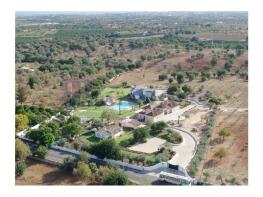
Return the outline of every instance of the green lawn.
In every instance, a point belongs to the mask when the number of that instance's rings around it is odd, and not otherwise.
[[[126,141],[133,138],[133,131],[128,131],[130,132],[123,132],[125,133],[121,136],[116,138],[116,143],[123,147],[125,142]]]
[[[84,107],[80,107],[76,109],[75,114],[75,115],[80,117],[95,118],[100,118],[103,111],[108,110],[111,108],[107,106],[86,106]],[[118,101],[123,100],[121,99],[129,95],[131,88],[121,88],[105,87],[101,92],[99,98],[101,98],[105,96],[114,96],[116,99]],[[139,108],[136,104],[133,110],[122,110],[120,113],[117,111],[119,118],[121,118],[132,115],[135,111],[139,109]]]
[[[121,100],[121,98],[125,97],[130,94],[131,90],[131,88],[124,88],[120,87],[116,88],[111,87],[107,87],[105,88],[101,91],[100,96],[101,98],[107,96],[112,96],[116,98],[117,100]]]
[[[106,110],[110,110],[110,107],[106,106],[86,106],[84,107],[80,107],[76,109],[75,114],[75,115],[79,117],[96,118],[100,118],[102,113]],[[135,111],[139,109],[138,105],[137,107],[136,105],[135,108],[130,110],[121,110],[120,115],[118,111],[115,112],[118,113],[118,117],[121,118],[132,115]]]
[[[83,135],[79,137],[80,141],[82,141],[84,143],[96,143],[100,141],[100,139],[96,137],[94,133],[92,132],[90,133],[88,133]]]

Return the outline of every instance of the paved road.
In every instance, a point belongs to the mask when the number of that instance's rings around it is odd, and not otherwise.
[[[181,130],[171,127],[170,128],[176,132],[177,132],[182,135],[183,139],[183,141],[181,144],[173,146],[173,150],[177,152],[176,153],[174,157],[168,162],[175,165],[180,165],[184,167],[185,168],[187,167],[194,155],[196,150],[196,142],[191,135],[186,132],[184,132]]]
[[[197,106],[195,104],[191,104],[183,108],[180,107],[182,106],[178,106],[173,109],[173,112],[164,116],[162,116],[155,121],[162,121],[166,122],[171,121],[177,121],[178,119],[178,117],[180,117],[187,111]]]
[[[150,173],[144,174],[135,172],[130,170],[124,169],[121,168],[122,172],[123,170],[133,182],[139,185],[150,185],[158,180],[158,174],[156,173]],[[50,149],[49,150],[47,156],[46,154],[46,159],[55,162],[60,163],[62,164],[65,158],[66,158],[73,155],[66,153]]]

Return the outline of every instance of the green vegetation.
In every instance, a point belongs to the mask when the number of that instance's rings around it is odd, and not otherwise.
[[[39,144],[44,146],[48,146],[49,147],[54,143],[55,139],[54,135],[52,134],[52,130],[48,127],[43,126],[38,129],[34,129],[30,131],[26,134],[26,138],[27,137],[33,140]]]
[[[228,151],[224,148],[219,148],[214,154],[214,156],[220,159],[220,160],[228,155]]]
[[[127,175],[122,172],[118,170],[114,170],[116,171],[110,171],[103,179],[103,184],[106,185],[128,185],[129,181],[128,177],[127,176]]]
[[[224,143],[225,138],[231,136],[231,132],[229,128],[224,128],[220,130],[219,134],[220,138],[221,136]]]
[[[16,132],[21,131],[28,128],[28,125],[29,121],[27,116],[22,114],[18,114],[17,116],[16,114],[15,120],[15,124]]]
[[[188,170],[190,174],[190,175],[195,176],[199,166],[200,162],[203,160],[205,152],[207,148],[209,139],[213,130],[215,122],[215,119],[216,111],[212,111],[209,115],[207,127],[205,129],[202,133],[199,143],[197,146],[197,150],[195,155],[191,161]]]
[[[21,176],[24,172],[26,170],[27,166],[24,162],[16,162],[15,167],[15,176],[17,177]]]
[[[211,97],[208,101],[209,104],[212,105],[220,105],[222,102],[220,98]]]
[[[78,162],[77,166],[75,169],[74,167],[73,174],[74,175],[80,179],[82,181],[87,181],[91,179],[92,175],[91,169],[89,167],[86,163],[82,162]]]
[[[160,137],[171,143],[178,144],[182,143],[183,139],[181,135],[178,133],[174,131],[168,129],[165,133],[164,131],[161,135],[158,136]]]
[[[24,161],[31,153],[29,146],[19,139],[16,139],[15,144],[15,157],[17,161],[20,160],[20,161]]]
[[[121,155],[121,150],[120,148],[114,139],[105,139],[107,140],[103,140],[91,146],[89,151],[90,153],[95,155],[103,159],[103,158],[116,159],[120,159]]]
[[[145,127],[141,128],[138,128],[133,131],[133,138],[134,142],[138,142],[142,143],[146,142],[146,140],[149,135],[149,129]]]
[[[39,157],[37,158],[45,159],[45,157],[48,152],[48,148],[44,146],[40,145],[34,154],[34,156]]]
[[[162,81],[166,80],[168,77],[168,76],[164,74],[160,74],[162,75],[159,75],[159,80]]]
[[[54,112],[56,111],[47,108],[31,106],[23,105],[17,105],[16,108],[16,112],[15,110],[16,115],[20,115],[21,114],[27,116],[29,123],[28,121],[29,126],[33,126],[49,118],[56,113]]]
[[[153,123],[151,126],[150,134],[153,136],[155,136],[161,133],[167,126],[168,125],[164,122],[155,122],[157,123]]]
[[[19,139],[16,139],[15,144],[15,158],[16,162],[15,167],[15,176],[17,177],[21,176],[24,172],[26,170],[27,166],[25,162],[26,158],[31,155],[31,152],[29,146]]]

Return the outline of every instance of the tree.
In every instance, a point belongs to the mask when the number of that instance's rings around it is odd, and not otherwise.
[[[33,140],[41,145],[46,146],[50,146],[54,143],[55,139],[54,135],[52,133],[52,129],[48,127],[43,126],[38,129],[34,129],[27,133],[26,136]]]
[[[167,126],[167,124],[165,122],[161,121],[159,122],[154,123],[151,125],[151,129],[150,134],[153,136],[155,136],[163,131]]]
[[[92,122],[91,127],[94,128],[102,128],[104,126],[103,122],[99,119],[93,119]]]
[[[101,118],[102,120],[105,119],[108,121],[112,121],[116,119],[118,117],[117,113],[113,110],[107,110],[103,111],[103,113],[101,114]]]
[[[220,159],[221,160],[223,158],[227,156],[228,152],[225,148],[219,148],[214,154],[214,156]]]
[[[19,139],[16,139],[15,144],[15,156],[16,160],[19,160],[24,161],[31,153],[29,146]]]
[[[86,162],[89,160],[89,156],[88,156],[87,152],[83,151],[81,151],[80,158],[81,161]]]
[[[186,94],[190,94],[192,92],[192,88],[188,85],[184,85],[182,88],[182,89]]]
[[[99,95],[100,94],[99,90],[93,90],[91,93],[92,98],[97,98]]]
[[[174,85],[170,85],[167,90],[167,93],[173,95],[178,91],[179,87],[178,86],[173,84]]]
[[[182,72],[178,72],[180,73],[177,73],[176,78],[177,76],[177,82],[180,84],[184,82],[184,74]]]
[[[93,154],[94,154],[100,158],[120,159],[121,151],[119,146],[115,141],[114,139],[107,139],[105,140],[98,142],[100,143],[94,144],[92,145],[90,149],[90,153]]]
[[[133,134],[133,138],[135,142],[146,142],[146,139],[149,135],[149,131],[148,129],[144,127],[145,128],[138,128],[134,130]]]
[[[23,174],[27,167],[25,163],[23,162],[16,162],[15,169],[15,176],[18,177],[22,175]]]
[[[44,146],[40,145],[35,153],[34,153],[38,158],[45,159],[45,155],[46,156],[48,152],[48,148]]]
[[[169,83],[171,84],[173,82],[173,78],[169,78]]]
[[[190,71],[186,72],[186,74],[187,78],[188,76],[189,81],[190,81],[194,80],[195,76],[195,73],[193,71]]]
[[[29,93],[28,88],[21,86],[19,86],[16,93],[16,98],[20,103],[21,104],[26,101],[28,94]]]
[[[65,158],[63,162],[62,168],[65,170],[72,172],[74,168],[75,168],[77,167],[78,159],[74,157],[70,156],[66,158]]]
[[[27,115],[21,114],[19,114],[15,116],[15,123],[16,131],[21,131],[29,127],[28,126],[29,121]]]
[[[71,123],[69,123],[65,125],[62,129],[62,134],[65,138],[69,138],[67,139],[73,138],[77,135],[81,133],[84,129],[81,125],[75,122]]]
[[[222,137],[223,141],[224,141],[227,136],[228,138],[231,134],[231,132],[229,128],[225,128],[221,129],[221,131],[219,132],[219,136]]]
[[[90,168],[89,165],[84,162],[78,162],[77,166],[75,169],[74,167],[73,174],[81,180],[83,181],[87,181],[91,179],[92,177],[92,173]]]
[[[180,99],[185,99],[186,98],[186,94],[185,93],[181,91],[182,92],[179,92],[175,95]]]
[[[167,75],[166,74],[162,74],[160,75],[159,76],[159,81],[162,81],[167,79]]]
[[[211,97],[208,101],[209,104],[212,105],[220,105],[222,101],[221,100],[220,98]]]
[[[215,56],[213,56],[211,62],[210,62],[212,66],[215,66],[217,63],[217,57]]]
[[[224,69],[219,69],[221,70],[217,70],[217,75],[219,79],[225,78],[223,77],[226,75],[227,71]]]
[[[122,172],[118,170],[111,170],[103,179],[103,184],[106,185],[128,185],[129,181],[128,177],[127,176],[127,175]]]
[[[233,66],[230,62],[226,62],[224,66],[224,67],[227,71],[231,71],[230,70]]]
[[[36,86],[34,85],[39,83],[39,78],[36,76],[30,76],[28,80],[28,84],[32,90],[34,87]]]

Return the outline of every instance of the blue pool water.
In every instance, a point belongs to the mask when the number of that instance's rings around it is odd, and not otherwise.
[[[132,109],[132,108],[134,104],[130,102],[126,101],[121,101],[121,102],[116,104],[112,106],[111,105],[111,109],[116,110],[120,110],[118,109],[123,110],[128,110]]]

